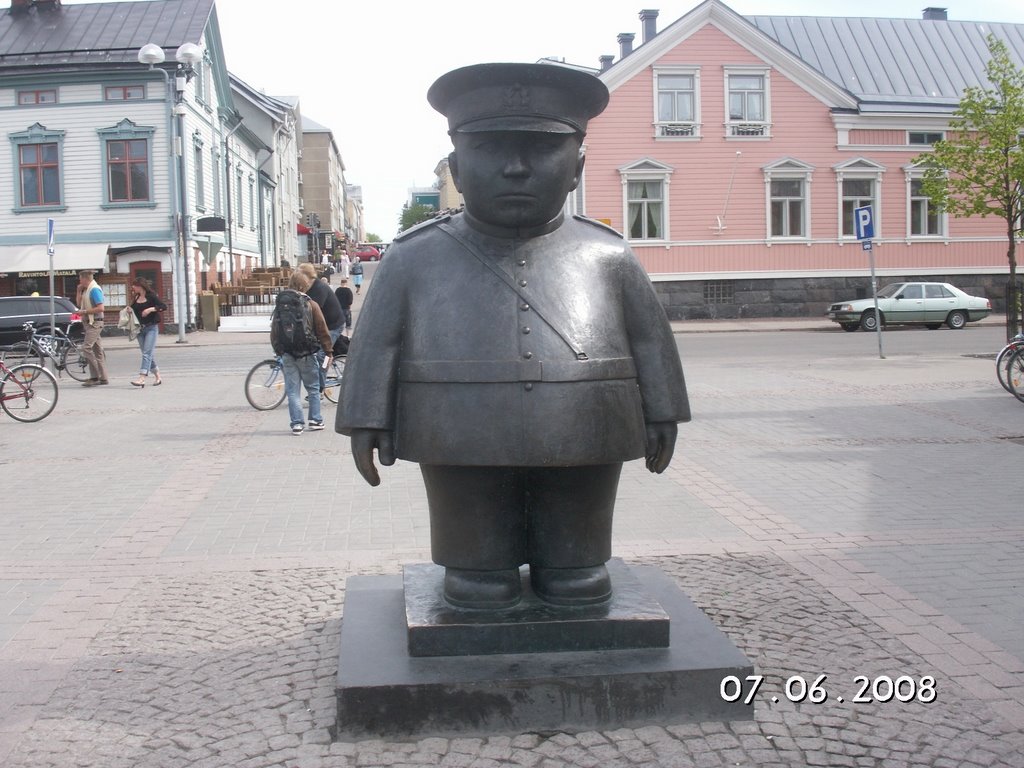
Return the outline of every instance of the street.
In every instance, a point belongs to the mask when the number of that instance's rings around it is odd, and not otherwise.
[[[673,464],[663,476],[651,476],[635,461],[624,469],[615,520],[614,555],[662,567],[750,658],[764,681],[753,698],[753,723],[661,724],[580,734],[530,734],[409,742],[331,742],[339,627],[348,575],[399,572],[402,564],[429,560],[429,526],[418,468],[400,461],[373,490],[356,474],[346,440],[330,430],[291,436],[285,405],[272,412],[253,411],[242,394],[245,372],[270,352],[265,334],[192,333],[186,345],[161,336],[156,354],[165,384],[130,388],[139,354],[125,339],[107,343],[112,385],[85,389],[64,378],[56,411],[39,425],[0,419],[4,495],[0,517],[0,763],[6,766],[160,766],[537,765],[1024,766],[1024,530],[1019,493],[1024,433],[1024,406],[998,386],[992,362],[1006,331],[994,321],[957,331],[887,330],[882,361],[874,334],[845,333],[824,319],[770,331],[765,324],[688,323],[676,328],[695,418],[682,426]],[[822,675],[826,701],[798,694]],[[325,418],[332,426],[335,407],[325,403]]]

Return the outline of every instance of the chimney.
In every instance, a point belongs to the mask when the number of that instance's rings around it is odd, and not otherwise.
[[[616,37],[620,46],[620,60],[626,58],[633,50],[632,46],[635,35],[634,33],[621,33]]]
[[[640,11],[639,16],[643,26],[642,28],[643,40],[645,44],[655,37],[657,33],[657,26],[656,24],[659,13],[658,9],[646,9]]]
[[[604,72],[611,68],[614,60],[614,55],[603,55],[599,57],[600,65],[600,72]]]
[[[947,12],[947,8],[937,7],[928,7],[923,10],[923,20],[944,21],[948,20]]]

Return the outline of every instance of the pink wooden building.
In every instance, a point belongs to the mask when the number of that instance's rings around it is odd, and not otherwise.
[[[608,109],[589,124],[585,175],[574,203],[577,209],[622,231],[650,273],[672,319],[721,316],[818,315],[830,301],[868,294],[868,256],[854,234],[853,209],[871,204],[874,216],[874,252],[880,284],[916,276],[947,280],[1002,307],[1007,271],[1005,223],[997,219],[964,219],[947,216],[919,192],[921,170],[913,161],[944,133],[966,85],[986,85],[987,33],[1006,39],[1019,62],[1024,60],[1024,25],[947,21],[943,9],[927,9],[923,19],[742,17],[718,0],[708,0],[658,33],[655,11],[642,11],[643,41],[634,51],[630,35],[619,35],[620,60],[603,57],[601,77],[612,93]]]

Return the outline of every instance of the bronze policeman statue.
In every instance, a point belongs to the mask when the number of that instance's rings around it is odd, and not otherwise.
[[[620,234],[597,222],[563,212],[567,196],[579,183],[584,164],[583,141],[588,120],[606,108],[609,93],[598,77],[556,64],[495,64],[472,65],[442,75],[427,92],[430,104],[448,118],[454,151],[449,158],[453,178],[465,201],[465,212],[436,219],[400,234],[379,267],[365,301],[350,348],[336,429],[349,436],[357,469],[372,487],[380,483],[372,452],[386,466],[398,458],[420,463],[430,514],[432,559],[445,568],[444,593],[447,602],[466,609],[497,609],[515,605],[521,598],[520,566],[528,563],[531,589],[544,602],[574,607],[608,600],[612,586],[604,563],[610,558],[613,508],[622,462],[644,457],[649,471],[663,473],[673,455],[678,423],[691,418],[681,364],[668,321],[645,272]]]

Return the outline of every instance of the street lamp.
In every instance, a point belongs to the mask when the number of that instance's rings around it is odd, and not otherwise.
[[[173,88],[167,70],[156,66],[166,60],[164,49],[157,44],[149,43],[140,48],[137,57],[139,62],[159,71],[164,79],[167,96],[167,134],[170,140],[170,150],[168,158],[168,175],[172,214],[175,227],[175,258],[173,271],[175,290],[175,308],[178,330],[178,343],[185,343],[185,327],[191,321],[190,294],[188,283],[186,224],[187,196],[185,177],[183,144],[184,130],[184,112],[183,97],[186,84],[195,74],[194,66],[202,60],[202,49],[194,43],[184,43],[176,49],[175,58],[178,63]],[[178,119],[175,126],[175,115]]]

